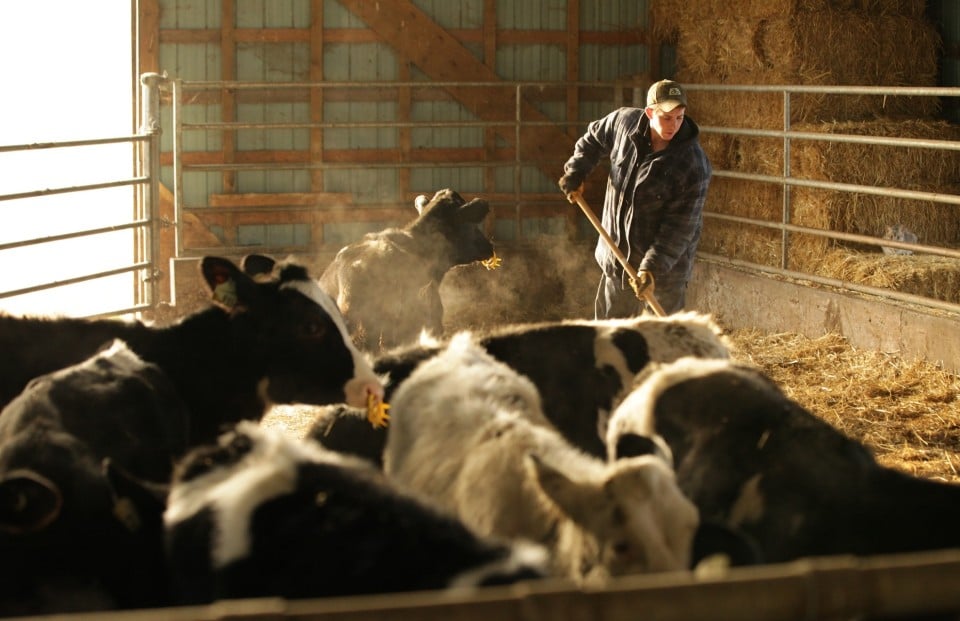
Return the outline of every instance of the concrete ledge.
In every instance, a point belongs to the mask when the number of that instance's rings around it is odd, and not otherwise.
[[[829,333],[841,334],[855,347],[898,354],[905,359],[922,359],[939,365],[954,374],[960,371],[960,315],[920,307],[882,298],[827,288],[807,282],[800,282],[698,260],[687,298],[687,308],[712,313],[724,327],[731,329],[756,328],[765,332],[794,332],[813,338]]]

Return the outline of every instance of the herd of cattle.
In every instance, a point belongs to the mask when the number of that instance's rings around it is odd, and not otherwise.
[[[438,283],[447,269],[493,256],[493,247],[479,228],[488,206],[446,190],[418,203],[419,215],[410,225],[377,233],[343,250],[319,278],[297,263],[252,254],[238,266],[225,258],[205,257],[200,266],[212,304],[166,327],[107,320],[0,316],[0,406],[0,616],[201,604],[223,599],[268,596],[299,598],[474,587],[549,578],[602,586],[612,575],[690,570],[706,560],[746,566],[837,553],[867,555],[960,546],[960,486],[918,478],[878,465],[869,450],[803,409],[757,369],[739,360],[712,317],[694,312],[616,320],[569,320],[503,326],[490,332],[443,335]],[[324,406],[306,437],[295,437],[257,424],[273,403],[303,403]],[[375,428],[367,418],[370,401],[390,403],[388,426]]]

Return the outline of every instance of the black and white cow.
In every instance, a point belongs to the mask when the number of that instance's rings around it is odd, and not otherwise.
[[[357,343],[372,351],[414,342],[424,328],[435,335],[442,335],[443,308],[439,288],[444,275],[453,267],[493,258],[493,246],[480,227],[489,210],[488,202],[478,198],[467,202],[455,191],[446,189],[438,192],[428,201],[425,195],[415,200],[418,217],[404,226],[371,233],[341,249],[319,279],[321,287],[334,298],[345,317],[351,333]]]
[[[607,417],[616,404],[629,390],[636,374],[652,362],[665,362],[689,355],[708,358],[727,358],[730,354],[729,342],[718,325],[709,315],[687,312],[661,318],[649,316],[610,320],[573,320],[504,326],[477,336],[477,340],[492,356],[530,379],[542,395],[544,412],[568,441],[592,455],[606,459],[604,439]],[[365,410],[333,406],[321,413],[308,435],[328,448],[361,456],[380,464],[388,429],[373,429],[365,419]],[[374,371],[387,378],[387,398],[418,365],[443,350],[443,343],[435,342],[386,351],[374,359]]]
[[[493,357],[466,333],[459,333],[441,353],[422,364],[399,386],[392,404],[393,414],[384,456],[384,469],[388,476],[458,517],[480,534],[537,541],[550,549],[553,574],[584,584],[603,585],[611,575],[688,569],[699,516],[694,506],[678,489],[672,469],[660,459],[648,456],[610,462],[584,453],[566,441],[546,419],[538,392],[532,382]]]
[[[331,451],[243,421],[213,446],[195,448],[177,467],[164,516],[170,561],[177,601],[183,604],[205,603],[219,599],[272,596],[290,598],[307,598],[502,584],[546,576],[547,553],[535,544],[505,543],[478,537],[460,522],[437,511],[412,496],[402,493],[368,462]]]
[[[766,562],[781,562],[814,555],[846,554],[867,555],[960,547],[960,486],[912,476],[878,464],[869,450],[787,397],[761,370],[741,362],[687,358],[657,366],[622,403],[611,419],[607,441],[614,458],[632,457],[632,435],[661,437],[670,449],[681,489],[696,503],[703,519],[720,521],[754,539]]]
[[[0,419],[0,574],[0,614],[31,614],[155,606],[169,602],[163,549],[162,502],[143,488],[141,482],[168,483],[175,460],[186,452],[190,415],[174,386],[157,366],[143,362],[119,340],[109,348],[76,365],[36,378],[3,409]]]
[[[191,412],[190,443],[214,442],[223,425],[240,420],[259,420],[270,404],[298,402],[320,404],[342,402],[364,407],[369,393],[381,398],[384,389],[366,359],[350,341],[338,308],[301,266],[290,262],[276,263],[268,257],[253,255],[245,259],[242,267],[257,275],[252,277],[226,258],[204,257],[199,265],[215,304],[165,328],[109,319],[33,318],[0,315],[0,403],[5,404],[15,397],[32,378],[80,362],[116,337],[121,339],[144,360],[158,365],[172,380]]]

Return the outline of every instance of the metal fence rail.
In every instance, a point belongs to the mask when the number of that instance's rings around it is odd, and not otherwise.
[[[780,254],[782,261],[779,268],[702,252],[700,256],[715,262],[857,292],[876,295],[951,312],[960,312],[960,305],[889,289],[869,286],[790,269],[790,233],[800,233],[832,240],[890,247],[925,254],[960,259],[960,251],[946,246],[889,240],[874,236],[800,226],[791,224],[792,205],[791,188],[799,187],[820,189],[832,192],[882,196],[960,206],[960,194],[920,191],[896,187],[882,187],[800,178],[791,170],[791,154],[793,142],[799,140],[923,149],[947,152],[960,151],[960,141],[947,140],[793,131],[791,117],[793,96],[806,94],[855,96],[866,95],[960,98],[960,88],[950,87],[803,86],[793,85],[720,85],[690,84],[687,90],[781,94],[783,102],[782,130],[771,130],[735,127],[701,126],[701,131],[707,134],[777,138],[783,140],[783,170],[780,176],[714,169],[714,177],[745,180],[780,186],[783,190],[782,216],[779,222],[734,216],[706,209],[705,216],[709,218],[780,230],[782,232]],[[956,187],[960,190],[960,171],[957,171]]]
[[[134,305],[122,308],[112,308],[91,316],[108,316],[128,314],[152,309],[158,301],[156,283],[159,219],[156,214],[159,190],[159,87],[166,77],[155,74],[145,74],[141,77],[142,93],[142,123],[138,134],[90,139],[10,145],[0,145],[0,153],[39,151],[53,149],[69,149],[112,144],[129,144],[138,146],[139,154],[134,163],[136,172],[133,177],[102,182],[70,185],[10,193],[0,194],[0,203],[55,195],[131,186],[137,190],[131,210],[132,220],[111,225],[84,229],[0,244],[0,251],[31,247],[126,230],[135,231],[134,259],[132,263],[68,278],[38,283],[30,286],[0,291],[0,299],[11,298],[40,291],[50,290],[126,273],[136,274],[139,285],[134,292]]]
[[[351,169],[410,170],[425,168],[514,168],[513,188],[500,194],[511,195],[519,223],[525,207],[531,203],[529,191],[521,191],[521,170],[541,163],[524,156],[524,141],[549,127],[581,130],[590,119],[549,120],[530,114],[528,102],[545,91],[590,93],[595,99],[602,99],[607,110],[620,105],[644,106],[645,89],[629,82],[542,83],[538,82],[473,82],[427,83],[421,82],[345,83],[201,82],[173,81],[174,150],[174,192],[178,247],[184,206],[181,188],[184,170],[228,172],[286,170],[342,170],[347,175]],[[711,208],[709,198],[705,215],[710,220],[732,222],[781,231],[781,264],[778,268],[701,252],[705,259],[830,286],[884,295],[913,303],[923,302],[932,307],[960,312],[960,305],[874,287],[868,287],[792,269],[790,261],[790,235],[801,234],[830,240],[905,249],[918,253],[960,259],[959,249],[936,244],[903,242],[862,234],[792,224],[792,188],[812,188],[829,192],[893,197],[960,207],[960,195],[898,187],[885,187],[802,178],[790,169],[791,149],[796,141],[814,141],[931,150],[946,154],[960,151],[960,141],[797,131],[791,125],[792,98],[801,95],[960,97],[960,88],[839,86],[749,85],[689,84],[689,91],[720,91],[781,94],[783,103],[782,130],[741,127],[700,126],[703,134],[768,138],[782,141],[783,170],[780,175],[752,173],[715,167],[714,176],[780,186],[783,192],[782,216],[777,221],[726,214]],[[511,161],[414,161],[398,146],[389,162],[333,161],[279,162],[267,161],[183,163],[181,148],[185,132],[214,132],[224,135],[246,129],[269,130],[388,129],[447,128],[451,129],[474,128],[496,130],[513,138]],[[267,91],[280,98],[291,90],[337,96],[339,101],[348,101],[348,91],[427,89],[437,91],[456,89],[496,89],[501,94],[506,87],[514,93],[513,101],[501,100],[499,106],[513,106],[493,119],[418,121],[407,120],[340,122],[317,120],[312,122],[216,121],[189,123],[183,119],[182,106],[196,101],[201,92],[232,93]],[[569,206],[557,190],[554,200],[557,214],[569,213]],[[569,153],[555,153],[555,168],[558,172]],[[544,188],[540,188],[537,202],[542,208]]]

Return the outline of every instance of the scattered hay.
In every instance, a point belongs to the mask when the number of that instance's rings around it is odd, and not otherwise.
[[[793,333],[765,334],[755,330],[735,330],[729,334],[737,350],[737,357],[756,365],[781,386],[787,395],[848,436],[862,442],[873,450],[880,463],[918,476],[960,482],[960,378],[924,361],[906,361],[895,354],[855,349],[842,337],[833,333],[813,340]]]

